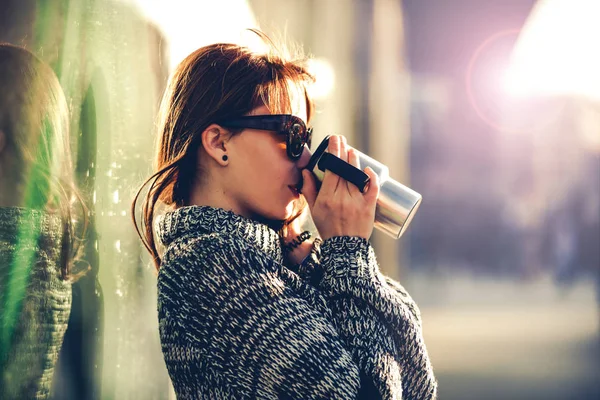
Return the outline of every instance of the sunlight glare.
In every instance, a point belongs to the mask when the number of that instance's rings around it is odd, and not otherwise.
[[[167,39],[170,55],[169,64],[171,70],[189,54],[198,48],[210,44],[219,42],[236,43],[253,48],[261,45],[255,35],[250,34],[245,29],[258,27],[253,14],[247,0],[192,1],[184,0],[121,0],[135,2],[147,18],[158,26]]]
[[[600,1],[584,0],[541,0],[534,9],[515,47],[506,80],[506,91],[515,96],[556,95],[577,95],[600,100],[600,54],[597,50],[600,37]]]

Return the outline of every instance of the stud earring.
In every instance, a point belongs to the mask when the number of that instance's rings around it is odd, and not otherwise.
[[[228,160],[228,156],[227,155],[223,155],[222,158],[223,161],[227,161]]]

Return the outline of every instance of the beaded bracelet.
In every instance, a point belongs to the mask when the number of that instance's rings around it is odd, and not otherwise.
[[[283,251],[286,253],[290,252],[297,248],[301,244],[313,236],[311,234],[309,231],[304,231],[289,243],[282,246]]]

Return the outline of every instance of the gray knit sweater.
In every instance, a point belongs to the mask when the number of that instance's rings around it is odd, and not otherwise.
[[[54,370],[67,326],[71,308],[71,284],[61,278],[59,264],[63,229],[60,217],[42,211],[13,207],[0,207],[0,328],[2,332],[0,355],[0,399],[49,399]]]
[[[179,399],[356,399],[431,399],[436,397],[436,382],[423,340],[418,308],[402,286],[381,274],[372,248],[366,240],[355,237],[335,237],[324,241],[301,266],[285,266],[279,238],[276,232],[268,227],[225,210],[208,207],[191,206],[180,208],[159,219],[157,232],[160,241],[166,246],[158,278],[158,308],[161,344],[166,365]]]

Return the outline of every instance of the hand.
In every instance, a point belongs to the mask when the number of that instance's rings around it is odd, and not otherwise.
[[[368,186],[363,194],[355,185],[328,170],[325,173],[321,188],[317,194],[317,181],[311,171],[306,170],[302,171],[304,181],[303,192],[310,208],[313,220],[323,240],[336,236],[358,236],[368,240],[372,233],[374,223],[376,204],[379,195],[380,185],[378,177],[372,169],[368,167],[363,171],[371,178]],[[329,138],[328,151],[332,154],[353,165],[358,167],[358,157],[355,150],[347,146],[345,137],[336,135]]]

